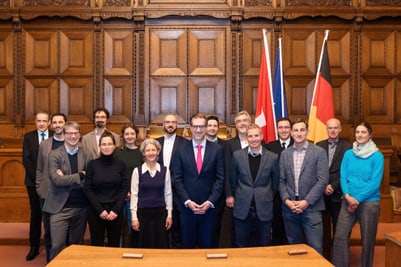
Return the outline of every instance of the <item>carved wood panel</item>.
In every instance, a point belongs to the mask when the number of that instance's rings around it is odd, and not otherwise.
[[[73,29],[52,29],[34,30],[28,29],[24,32],[25,52],[24,56],[25,60],[25,111],[25,120],[28,122],[33,121],[34,115],[39,111],[43,110],[52,113],[60,111],[70,115],[69,119],[81,122],[90,122],[92,117],[93,105],[93,34],[90,30],[80,29]]]
[[[226,93],[227,28],[205,27],[198,28],[184,27],[177,27],[170,29],[163,29],[155,27],[150,29],[148,34],[149,42],[149,52],[147,53],[149,65],[149,98],[150,122],[160,114],[171,112],[176,113],[187,120],[193,114],[197,112],[203,112],[207,114],[215,114],[225,121],[226,107],[225,99]]]
[[[59,49],[60,59],[60,76],[75,75],[79,76],[86,75],[93,75],[93,34],[89,31],[77,31],[64,31],[60,32],[60,45]]]
[[[372,123],[399,123],[401,110],[399,97],[401,88],[400,86],[401,58],[401,44],[401,36],[398,31],[389,26],[387,27],[383,26],[379,27],[375,26],[364,30],[361,35],[361,90],[362,116]]]
[[[59,72],[59,59],[58,54],[59,50],[58,43],[58,32],[54,30],[45,30],[41,31],[25,31],[25,75],[36,75],[40,76],[47,75],[57,75]]]
[[[132,74],[132,53],[133,35],[132,31],[128,30],[106,30],[104,33],[104,51],[102,51],[104,55],[104,75],[131,76]]]

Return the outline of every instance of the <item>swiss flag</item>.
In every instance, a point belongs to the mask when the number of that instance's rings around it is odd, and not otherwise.
[[[260,66],[260,70],[258,88],[257,101],[255,119],[255,123],[259,125],[262,129],[264,140],[266,144],[277,139],[276,130],[276,126],[273,101],[272,85],[271,72],[269,51],[267,38],[266,37],[266,31],[267,30],[263,29],[263,45],[261,61]]]

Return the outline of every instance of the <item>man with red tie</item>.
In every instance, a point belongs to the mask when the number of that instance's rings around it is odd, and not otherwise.
[[[199,113],[192,116],[190,120],[190,124],[192,135],[192,140],[185,141],[174,156],[173,173],[176,191],[179,199],[179,203],[182,241],[182,248],[208,248],[212,247],[213,229],[217,214],[216,207],[223,191],[224,175],[224,164],[223,149],[220,145],[206,140],[206,124],[207,120],[204,114]]]

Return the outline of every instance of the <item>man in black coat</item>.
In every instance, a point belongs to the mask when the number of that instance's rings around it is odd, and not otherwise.
[[[347,141],[341,138],[340,135],[342,130],[340,120],[333,118],[327,121],[326,125],[329,138],[319,142],[316,144],[327,151],[329,162],[329,182],[324,192],[326,209],[323,219],[324,219],[324,256],[330,260],[331,232],[331,224],[333,228],[333,237],[335,232],[338,217],[341,207],[341,202],[342,192],[340,184],[340,169],[342,160],[345,152],[353,146]]]
[[[293,141],[291,137],[291,122],[289,118],[281,118],[276,122],[277,126],[277,132],[279,139],[268,143],[265,147],[266,149],[275,153],[280,157],[281,152],[287,148],[293,145]],[[272,228],[271,245],[283,245],[287,243],[286,239],[286,235],[282,215],[282,202],[278,191],[274,197],[273,217]]]
[[[30,207],[30,223],[29,234],[30,250],[26,257],[27,261],[33,260],[39,253],[40,240],[41,234],[41,225],[42,215],[39,197],[36,190],[36,175],[37,161],[40,141],[41,142],[45,140],[52,134],[48,129],[50,123],[49,118],[49,114],[46,112],[38,112],[35,119],[36,129],[25,134],[23,140],[23,163],[25,170],[25,183],[29,199]]]
[[[162,165],[168,167],[171,173],[173,164],[172,160],[173,156],[177,152],[178,148],[187,140],[184,137],[176,135],[176,132],[178,124],[178,120],[176,115],[172,114],[167,114],[164,119],[163,126],[165,134],[157,139],[161,145],[162,149],[160,153],[158,162]],[[179,212],[177,206],[177,202],[178,202],[174,187],[174,182],[172,179],[173,201],[173,225],[171,231],[171,248],[181,248],[181,233],[179,216]],[[173,177],[172,173],[170,177]]]

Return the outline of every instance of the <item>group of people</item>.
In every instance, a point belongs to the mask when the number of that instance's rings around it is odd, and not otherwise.
[[[26,171],[25,179],[31,206],[30,237],[31,248],[26,259],[33,260],[39,252],[41,221],[43,216],[47,261],[51,260],[69,244],[81,244],[87,222],[89,226],[91,244],[98,246],[120,246],[150,248],[208,248],[219,247],[220,232],[229,231],[232,247],[246,247],[306,243],[323,255],[323,240],[326,223],[323,218],[330,215],[334,233],[332,263],[339,267],[349,265],[349,236],[355,221],[361,222],[362,246],[361,266],[372,266],[379,211],[380,187],[384,166],[383,156],[372,140],[372,127],[365,121],[355,127],[355,141],[352,145],[340,137],[342,123],[334,118],[327,121],[327,131],[329,138],[315,145],[308,141],[308,123],[300,118],[293,122],[286,117],[277,121],[278,140],[265,144],[261,128],[252,122],[249,113],[242,111],[235,115],[236,137],[226,140],[218,138],[219,118],[198,113],[190,118],[191,139],[186,139],[176,134],[178,121],[174,114],[166,115],[163,122],[164,135],[156,139],[139,140],[139,130],[132,122],[123,126],[120,135],[105,129],[110,115],[105,108],[97,108],[93,114],[95,129],[81,138],[79,123],[69,121],[61,112],[50,115],[42,111],[35,116],[37,129],[24,135],[23,160]],[[231,229],[221,229],[224,215],[231,219]]]

